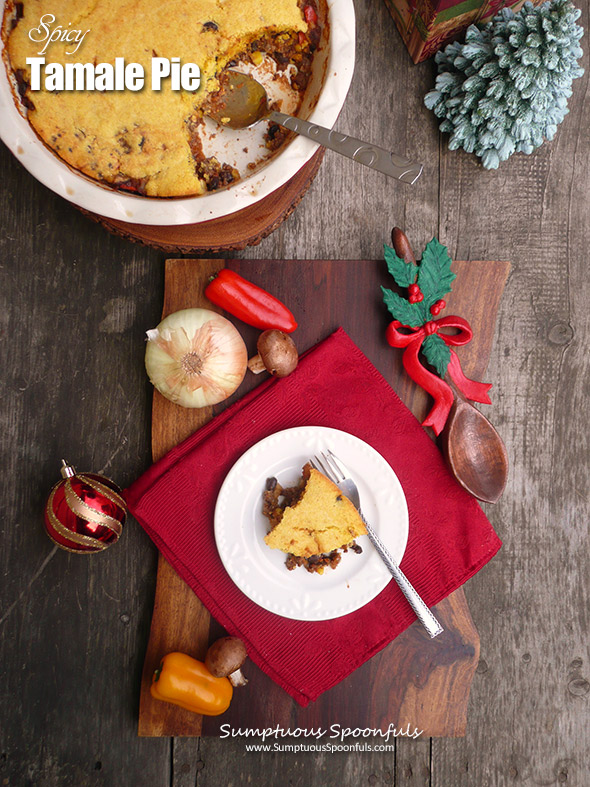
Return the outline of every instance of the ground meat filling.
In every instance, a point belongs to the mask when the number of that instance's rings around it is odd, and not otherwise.
[[[240,178],[238,170],[225,163],[221,163],[214,157],[204,159],[197,163],[196,172],[199,178],[205,182],[208,191],[213,191],[228,185]]]
[[[276,62],[278,71],[285,71],[289,65],[294,65],[297,69],[291,81],[292,86],[301,94],[305,92],[311,73],[313,52],[317,49],[321,33],[319,25],[311,28],[307,35],[301,32],[297,34],[285,32],[276,34],[253,41],[248,50],[241,53],[221,72],[219,79],[223,84],[223,77],[227,70],[234,67],[242,60],[257,65],[263,53],[269,56]],[[189,123],[189,141],[192,155],[196,163],[196,175],[205,182],[208,191],[213,191],[226,186],[240,179],[239,171],[225,163],[221,163],[215,158],[204,158],[196,132],[200,120],[194,116]],[[266,148],[275,152],[285,143],[292,133],[275,124],[270,124],[264,136]],[[212,94],[205,105],[207,111],[215,108],[216,94]],[[204,27],[215,23],[206,23]],[[257,167],[253,163],[250,168]]]
[[[281,147],[289,135],[290,133],[288,130],[272,122],[269,126],[268,130],[264,136],[265,140],[265,144],[268,149],[274,151]]]
[[[291,65],[296,66],[296,72],[290,81],[292,85],[302,96],[307,87],[311,73],[313,55],[319,44],[321,36],[321,29],[317,22],[317,15],[316,21],[311,25],[307,34],[300,32],[296,33],[282,32],[253,41],[249,46],[248,50],[241,53],[232,60],[221,73],[219,78],[222,83],[224,73],[242,61],[250,62],[257,66],[262,54],[270,56],[276,63],[278,71],[284,71]],[[196,173],[205,183],[209,192],[226,186],[240,179],[239,171],[225,163],[221,163],[215,158],[205,158],[197,138],[196,129],[200,120],[193,117],[189,123],[189,135],[191,151],[196,164]],[[288,139],[292,133],[272,122],[264,136],[266,147],[272,151],[278,150]],[[206,101],[209,108],[215,106],[215,93]],[[215,22],[207,22],[202,29],[214,29]],[[308,6],[316,10],[315,3],[305,2],[301,7]],[[338,554],[333,560],[334,567],[341,558]],[[255,163],[249,168],[255,168]],[[290,504],[285,502],[283,507]]]
[[[147,178],[129,178],[121,180],[117,179],[114,183],[117,189],[141,195],[145,195],[146,191]]]
[[[293,506],[298,502],[302,495],[309,477],[310,465],[305,465],[302,476],[297,485],[292,487],[283,488],[275,477],[268,478],[263,496],[263,514],[269,521],[271,530],[278,525],[286,507]],[[362,553],[362,547],[354,541],[328,553],[313,555],[308,558],[288,554],[285,562],[286,568],[290,571],[302,565],[308,572],[313,573],[323,574],[326,567],[335,568],[340,563],[342,554],[350,550],[358,554]]]
[[[29,82],[24,71],[19,69],[14,72],[17,84],[18,93],[23,106],[30,110],[34,110],[35,106],[28,96],[27,92],[30,86]]]

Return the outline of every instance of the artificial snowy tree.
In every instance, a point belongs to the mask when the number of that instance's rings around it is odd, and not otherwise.
[[[568,111],[567,100],[571,95],[572,81],[584,73],[577,61],[583,53],[578,43],[584,32],[576,22],[581,12],[568,0],[551,0],[536,8],[528,1],[517,15],[511,9],[504,9],[482,30],[473,25],[467,29],[465,44],[453,43],[437,54],[435,59],[439,70],[434,89],[425,96],[425,104],[441,119],[440,130],[451,133],[449,148],[453,150],[461,147],[481,157],[484,168],[493,169],[515,152],[530,153],[546,139],[551,140]]]

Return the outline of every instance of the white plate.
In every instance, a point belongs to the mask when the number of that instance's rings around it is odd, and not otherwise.
[[[364,550],[360,555],[350,551],[344,555],[336,569],[327,568],[323,575],[309,573],[302,566],[290,571],[285,566],[286,554],[268,547],[263,540],[268,530],[268,520],[262,515],[262,497],[267,477],[275,476],[283,486],[295,485],[301,476],[302,466],[317,452],[329,448],[345,463],[358,485],[363,513],[378,533],[397,562],[401,562],[408,538],[408,513],[404,493],[397,477],[385,459],[372,447],[357,437],[336,429],[309,426],[289,429],[265,438],[243,454],[229,472],[219,493],[215,513],[215,537],[221,559],[229,575],[242,592],[258,605],[274,613],[292,619],[314,621],[336,618],[359,609],[379,594],[392,578],[366,535],[356,539]]]
[[[75,205],[108,218],[149,225],[178,225],[209,220],[230,214],[257,202],[290,180],[318,149],[318,144],[299,135],[258,171],[226,189],[195,197],[168,199],[149,198],[126,194],[91,180],[68,166],[43,144],[27,121],[17,110],[4,64],[0,62],[0,137],[26,169],[43,184]],[[355,57],[355,20],[353,0],[328,0],[329,42],[318,50],[314,58],[312,75],[300,114],[308,120],[332,128],[344,104],[353,74]],[[3,53],[3,44],[0,39],[0,57]],[[243,137],[244,132],[230,132]],[[7,3],[3,0],[2,11]]]

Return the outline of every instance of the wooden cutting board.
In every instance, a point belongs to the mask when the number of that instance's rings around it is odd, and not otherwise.
[[[202,659],[210,642],[225,633],[190,589],[160,555],[153,617],[142,677],[138,731],[140,736],[193,736],[218,734],[220,724],[229,723],[235,728],[280,727],[328,727],[334,723],[353,728],[386,728],[391,723],[400,728],[408,724],[424,731],[424,736],[460,736],[465,734],[469,691],[479,657],[479,641],[462,588],[440,603],[435,610],[446,632],[431,641],[417,621],[371,660],[304,709],[250,661],[244,670],[251,683],[244,689],[237,690],[230,709],[221,717],[201,717],[175,706],[153,700],[149,690],[152,675],[161,658],[170,651],[182,651]],[[406,376],[401,363],[401,351],[388,346],[383,337],[390,318],[381,300],[380,284],[392,285],[383,261],[263,261],[171,259],[166,262],[163,315],[192,306],[214,307],[202,295],[210,275],[226,265],[261,285],[288,304],[300,322],[294,338],[301,353],[342,325],[349,335],[390,382],[409,408],[422,420],[429,406],[427,395]],[[511,266],[506,262],[454,262],[453,268],[457,275],[445,314],[458,314],[470,321],[474,332],[473,342],[457,350],[466,375],[483,381],[492,345],[497,308]],[[238,393],[224,404],[204,410],[188,410],[174,405],[154,391],[152,423],[152,445],[154,461],[260,381],[249,373]],[[237,321],[252,355],[259,332]]]

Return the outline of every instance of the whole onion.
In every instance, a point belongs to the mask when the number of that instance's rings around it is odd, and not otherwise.
[[[218,403],[226,399],[238,388],[245,374],[248,358],[246,346],[238,331],[229,320],[210,310],[195,308],[177,311],[166,317],[155,329],[147,331],[148,339],[145,360],[146,369],[152,383],[163,396],[184,407],[199,408]]]

